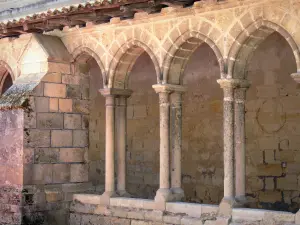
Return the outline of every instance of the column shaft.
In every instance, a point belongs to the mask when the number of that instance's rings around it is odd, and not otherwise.
[[[106,159],[105,166],[105,192],[108,194],[113,194],[115,191],[115,183],[114,178],[115,174],[114,167],[114,152],[115,132],[114,134],[115,126],[115,98],[113,95],[110,95],[106,96],[106,138],[105,161]]]
[[[171,161],[171,186],[173,194],[177,195],[179,195],[174,197],[178,200],[179,200],[183,198],[184,197],[184,193],[181,186],[181,178],[182,174],[181,169],[182,165],[181,164],[182,139],[182,93],[180,92],[175,92],[171,94],[171,146],[172,150]]]
[[[235,185],[236,193],[235,193],[237,201],[245,201],[246,183],[245,177],[246,175],[246,171],[245,148],[245,100],[246,88],[237,88],[235,91],[235,128],[234,132],[235,144]]]
[[[126,111],[127,113],[127,96],[119,96],[118,101],[117,114],[116,119],[117,123],[116,128],[117,136],[116,138],[118,166],[117,165],[118,170],[117,183],[117,190],[120,195],[122,195],[126,193],[126,140],[127,136],[126,132],[127,118]]]
[[[223,87],[224,93],[224,110],[224,116],[223,114],[224,120],[224,174],[224,198],[232,200],[234,197],[234,115],[233,92],[233,88],[231,87]]]
[[[169,113],[170,106],[169,101],[169,93],[167,92],[160,92],[159,94],[160,110],[160,189],[168,189],[170,188],[169,175],[170,169],[169,171],[170,166],[169,157]]]

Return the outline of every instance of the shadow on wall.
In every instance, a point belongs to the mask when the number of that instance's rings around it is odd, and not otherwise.
[[[223,95],[222,90],[216,81],[220,78],[220,68],[216,57],[212,49],[206,44],[201,44],[189,59],[183,78],[184,85],[188,88],[186,93],[183,96],[183,136],[182,159],[182,182],[186,197],[186,201],[191,202],[211,204],[218,204],[221,200],[223,196],[223,137],[222,139],[223,131],[222,127],[223,125]]]
[[[127,182],[128,192],[136,197],[153,199],[158,188],[159,182],[159,108],[158,95],[151,86],[157,83],[155,68],[153,63],[148,54],[144,52],[137,60],[132,69],[129,79],[129,89],[133,89],[133,94],[128,100],[127,121],[128,119],[127,130]]]
[[[248,199],[252,208],[260,208],[295,212],[299,210],[300,198],[298,179],[300,173],[300,144],[299,140],[300,130],[300,105],[299,86],[290,76],[296,69],[296,65],[293,53],[290,47],[284,38],[277,33],[273,33],[257,48],[249,65],[248,78],[251,83],[246,99],[246,151],[247,159],[246,163],[247,185],[247,190]]]

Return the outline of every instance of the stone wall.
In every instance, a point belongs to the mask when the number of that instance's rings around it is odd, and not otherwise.
[[[25,203],[27,210],[25,214],[24,222],[30,224],[40,224],[44,221],[53,224],[66,224],[68,216],[68,208],[74,192],[85,191],[90,188],[88,174],[88,166],[86,162],[88,143],[88,114],[89,116],[88,99],[89,79],[79,71],[74,72],[70,64],[66,63],[58,63],[53,65],[40,83],[35,89],[26,106],[25,124],[24,133],[25,138],[24,143],[24,184],[23,191],[26,201]],[[31,213],[36,211],[43,212],[43,214]]]
[[[251,81],[251,86],[247,92],[246,111],[246,130],[247,144],[246,148],[247,156],[247,189],[248,197],[251,203],[251,207],[281,210],[297,211],[300,203],[298,177],[300,173],[299,154],[299,109],[299,87],[290,76],[291,72],[296,70],[295,60],[291,49],[283,38],[279,35],[275,33],[267,38],[259,47],[256,51],[249,65],[248,79]]]
[[[89,167],[89,181],[93,183],[93,185],[97,187],[97,192],[101,193],[104,191],[105,161],[105,98],[101,95],[99,91],[103,86],[102,74],[95,60],[90,60],[88,65],[89,69],[90,87],[90,100],[89,105],[90,109],[89,126],[89,149],[88,153]]]
[[[222,91],[216,81],[220,73],[218,61],[212,49],[207,45],[203,43],[193,54],[189,60],[183,76],[183,83],[188,88],[187,92],[183,95],[183,129],[182,176],[183,188],[186,195],[186,201],[190,202],[207,203],[219,203],[223,196],[223,142],[222,136],[223,114]]]
[[[20,207],[22,204],[23,170],[23,143],[24,117],[24,113],[22,109],[16,109],[14,110],[1,110],[0,113],[0,160],[0,224],[19,224],[22,218],[22,212]]]
[[[156,76],[153,64],[149,56],[145,53],[139,57],[134,66],[129,81],[129,89],[133,90],[132,96],[128,99],[127,120],[128,121],[127,128],[127,180],[128,192],[137,197],[150,198],[154,198],[156,192],[158,188],[159,176],[159,111],[158,96],[152,87],[152,85],[156,84]]]

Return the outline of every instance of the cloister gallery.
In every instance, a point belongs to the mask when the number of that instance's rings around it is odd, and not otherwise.
[[[170,1],[155,0],[97,1],[37,1],[27,0],[23,2],[0,1],[0,213],[0,224],[19,225],[67,225],[163,225],[172,224],[195,225],[283,225],[300,224],[300,72],[300,0],[193,0]]]

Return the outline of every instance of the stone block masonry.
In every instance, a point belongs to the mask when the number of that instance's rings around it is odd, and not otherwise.
[[[78,203],[79,199],[73,201],[71,220],[76,224],[181,224],[289,224],[300,223],[298,210],[300,205],[300,171],[299,167],[300,131],[299,121],[300,43],[299,2],[282,0],[240,0],[206,1],[202,0],[187,8],[165,2],[167,6],[157,14],[141,12],[144,8],[129,9],[127,3],[123,11],[138,12],[130,19],[113,18],[109,23],[99,24],[90,22],[82,26],[72,26],[39,34],[24,34],[14,38],[1,38],[0,43],[0,70],[10,73],[14,84],[0,99],[0,197],[0,217],[3,223],[32,223],[66,224],[69,217],[69,205],[75,193],[93,191],[102,194],[105,185],[106,195],[92,195],[84,202]],[[220,204],[213,218],[202,217],[202,204]],[[138,207],[132,207],[132,200],[116,206],[117,196],[131,196],[156,200],[138,200]],[[238,210],[234,207],[244,207],[287,211],[291,213],[268,213],[262,210]],[[99,93],[99,88],[106,93],[105,98]],[[182,200],[186,203],[168,203]],[[67,24],[63,19],[61,27]],[[198,203],[193,206],[186,202]],[[102,204],[103,196],[107,202]]]
[[[25,172],[24,176],[23,191],[29,200],[29,208],[34,211],[38,205],[47,211],[40,219],[46,221],[50,220],[57,221],[57,224],[66,224],[68,216],[68,204],[71,199],[71,195],[78,190],[84,190],[89,188],[87,156],[88,142],[88,127],[82,125],[83,118],[89,116],[88,107],[83,110],[79,110],[75,102],[80,101],[87,98],[81,95],[69,97],[67,91],[71,85],[81,86],[88,89],[89,83],[82,84],[80,81],[86,78],[78,76],[78,81],[75,85],[72,79],[64,79],[65,76],[75,76],[71,71],[71,64],[65,64],[63,73],[59,68],[56,72],[54,67],[52,72],[47,74],[42,80],[36,90],[30,98],[30,103],[28,106],[32,111],[30,116],[36,119],[36,123],[31,123],[30,126],[24,128],[24,147],[28,153],[30,159],[23,163]],[[32,214],[28,214],[28,221],[37,220]],[[70,186],[70,190],[64,187]]]

